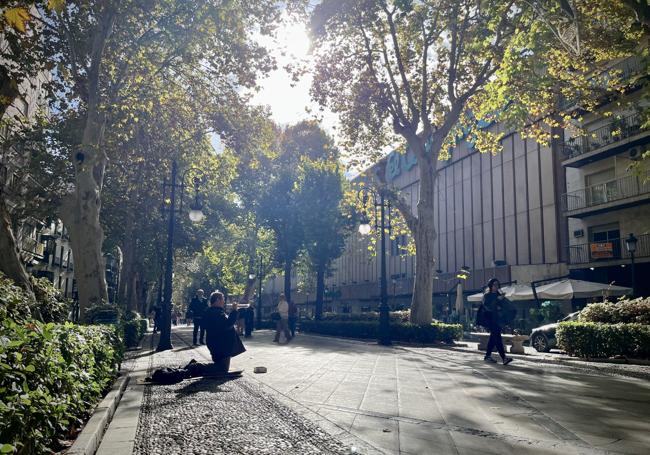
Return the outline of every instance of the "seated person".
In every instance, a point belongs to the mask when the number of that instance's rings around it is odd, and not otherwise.
[[[232,312],[227,317],[225,313],[225,302],[224,295],[219,291],[214,291],[210,297],[210,307],[203,313],[202,324],[206,330],[206,343],[217,370],[224,373],[228,372],[231,358],[242,353],[246,350],[234,327],[238,318],[237,303],[233,304]]]

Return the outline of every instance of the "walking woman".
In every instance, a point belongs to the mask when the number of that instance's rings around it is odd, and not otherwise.
[[[484,359],[486,361],[496,363],[492,356],[492,351],[496,348],[502,359],[504,365],[509,364],[513,359],[506,356],[503,342],[501,334],[501,322],[503,314],[506,310],[505,306],[505,297],[500,290],[500,282],[495,278],[491,278],[488,283],[486,291],[483,297],[482,307],[479,311],[479,315],[477,315],[477,322],[488,329],[490,334]]]

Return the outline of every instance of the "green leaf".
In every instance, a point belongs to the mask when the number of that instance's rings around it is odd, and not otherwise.
[[[0,448],[0,453],[9,453],[14,452],[16,448],[12,445],[8,444],[3,444]]]
[[[26,367],[25,366],[25,371],[30,372],[34,372],[35,370],[35,366],[32,364],[31,364]]]

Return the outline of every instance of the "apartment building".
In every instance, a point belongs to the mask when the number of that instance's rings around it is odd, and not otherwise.
[[[562,196],[562,209],[568,225],[568,265],[572,277],[593,281],[629,286],[636,284],[637,295],[650,295],[650,282],[641,278],[650,276],[650,176],[646,171],[637,169],[633,166],[650,147],[650,131],[644,127],[650,107],[638,91],[638,87],[632,87],[624,99],[619,99],[624,107],[615,108],[613,104],[605,104],[597,115],[586,115],[576,127],[566,132],[559,150],[566,181],[566,190]],[[646,69],[645,63],[637,58],[617,63],[614,67],[628,77]],[[630,254],[625,241],[631,233],[637,240],[635,255],[635,271],[636,281],[632,279]],[[606,117],[603,112],[612,112]]]

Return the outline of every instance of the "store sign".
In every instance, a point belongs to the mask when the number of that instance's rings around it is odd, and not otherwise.
[[[386,168],[386,181],[392,181],[398,177],[403,172],[407,172],[413,168],[417,163],[417,159],[414,153],[409,151],[405,154],[393,150],[388,156]]]
[[[591,259],[606,259],[614,257],[613,244],[612,242],[602,242],[600,243],[591,243],[590,245]]]

